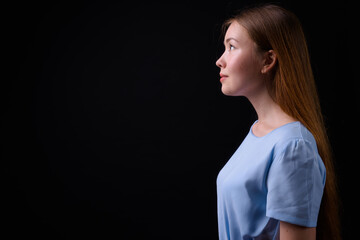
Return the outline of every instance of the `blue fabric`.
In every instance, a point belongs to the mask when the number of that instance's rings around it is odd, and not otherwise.
[[[243,142],[219,173],[217,179],[218,226],[220,240],[261,239],[276,239],[279,226],[279,220],[307,227],[316,227],[318,214],[325,184],[326,172],[325,167],[318,153],[316,143],[311,133],[299,122],[293,122],[282,126],[262,137],[255,136],[252,132],[252,127]]]

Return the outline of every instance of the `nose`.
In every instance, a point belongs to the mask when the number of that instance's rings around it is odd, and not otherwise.
[[[225,62],[223,58],[223,54],[216,62],[216,66],[218,66],[220,68],[224,68],[225,66]]]

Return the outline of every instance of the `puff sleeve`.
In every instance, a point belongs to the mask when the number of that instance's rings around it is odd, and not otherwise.
[[[266,181],[267,193],[266,214],[268,217],[298,225],[309,227],[316,227],[319,210],[324,188],[326,175],[326,171],[322,161],[317,151],[316,144],[303,139],[293,139],[277,144],[274,151],[273,160],[270,166]]]

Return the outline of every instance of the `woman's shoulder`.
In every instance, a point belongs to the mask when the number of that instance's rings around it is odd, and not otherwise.
[[[281,141],[299,140],[303,140],[313,142],[314,138],[310,131],[300,122],[299,121],[295,121],[284,125],[280,127],[274,131],[273,137],[278,138],[280,142]]]
[[[276,138],[275,142],[275,151],[280,150],[292,148],[296,149],[299,144],[302,145],[308,149],[312,149],[312,150],[317,152],[317,147],[316,142],[312,134],[301,122],[297,121],[286,125],[279,129],[273,137]]]
[[[267,146],[273,148],[275,152],[280,151],[285,148],[290,148],[293,146],[297,146],[298,143],[305,144],[312,149],[317,151],[317,147],[316,142],[313,136],[309,130],[299,121],[294,121],[285,124],[273,130],[264,136],[260,137],[256,136],[252,131],[253,129],[251,128],[249,133],[250,137],[248,140],[252,143],[254,142],[258,145],[260,143],[263,148]],[[252,125],[254,126],[256,122]]]

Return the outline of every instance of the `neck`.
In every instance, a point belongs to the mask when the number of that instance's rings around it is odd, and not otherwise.
[[[257,114],[258,118],[258,123],[267,126],[271,128],[275,128],[290,122],[296,121],[296,120],[284,112],[278,104],[272,99],[267,90],[265,86],[263,89],[252,95],[247,97],[253,106]]]

